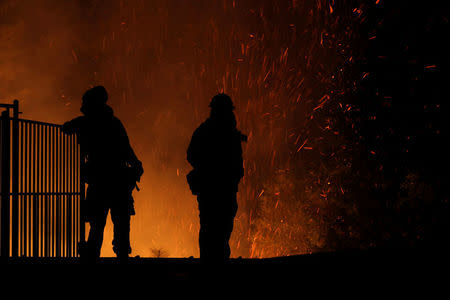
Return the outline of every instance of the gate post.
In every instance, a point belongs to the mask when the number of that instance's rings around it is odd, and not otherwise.
[[[12,184],[11,188],[12,190],[12,218],[11,223],[12,227],[11,232],[12,235],[11,240],[11,257],[18,257],[18,241],[19,217],[18,219],[19,209],[18,204],[19,200],[18,193],[19,151],[19,123],[18,119],[19,113],[19,100],[14,100],[13,105],[12,134]]]
[[[1,216],[1,229],[0,236],[1,246],[0,255],[3,257],[9,257],[10,251],[10,165],[10,126],[9,109],[6,110],[1,113],[1,138],[0,142],[1,152],[1,163],[0,167],[1,177]]]

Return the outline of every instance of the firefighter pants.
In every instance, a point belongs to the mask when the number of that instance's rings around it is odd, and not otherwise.
[[[90,224],[90,229],[87,244],[87,255],[91,257],[98,257],[100,256],[103,240],[104,230],[106,223],[108,212],[111,212],[111,218],[114,228],[113,249],[117,256],[118,257],[126,257],[131,253],[130,240],[130,222],[129,205],[126,199],[106,199],[104,200],[98,197],[95,197],[91,194],[99,194],[97,193],[89,193],[89,187],[87,196],[88,200],[92,202],[89,208],[89,213],[88,220]]]
[[[237,210],[236,193],[229,193],[224,195],[220,194],[198,195],[198,200],[200,215],[199,247],[200,249],[200,260],[207,262],[223,262],[229,259],[231,251],[230,252],[229,241],[233,228],[234,220]]]

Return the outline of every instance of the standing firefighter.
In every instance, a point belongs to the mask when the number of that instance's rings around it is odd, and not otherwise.
[[[229,240],[233,229],[233,224],[237,209],[237,197],[238,185],[244,173],[241,142],[247,138],[237,130],[233,104],[231,98],[225,94],[218,94],[212,98],[210,105],[211,110],[210,117],[195,130],[187,151],[187,159],[194,169],[187,176],[188,183],[193,194],[197,196],[200,215],[200,230],[199,235],[200,257],[202,261],[213,262],[227,261],[230,256]]]
[[[87,243],[80,248],[81,257],[94,258],[99,258],[103,240],[103,234],[108,212],[111,211],[111,218],[114,225],[114,232],[113,249],[118,258],[126,258],[131,253],[130,240],[130,216],[135,214],[132,193],[143,172],[142,164],[136,156],[131,146],[125,129],[120,120],[114,116],[111,107],[106,104],[108,95],[104,87],[97,86],[87,91],[83,96],[81,111],[83,115],[65,123],[62,129],[67,134],[77,134],[82,154],[82,180],[88,184],[86,196],[86,206],[84,210],[86,221],[90,223],[90,229]]]

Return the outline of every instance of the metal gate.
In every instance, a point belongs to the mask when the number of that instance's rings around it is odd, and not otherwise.
[[[0,104],[3,109],[0,120],[0,184],[1,188],[0,203],[0,252],[2,257],[73,257],[78,256],[78,243],[85,240],[85,232],[81,212],[81,205],[84,198],[84,186],[80,179],[80,148],[74,135],[66,135],[61,130],[61,125],[22,119],[19,118],[19,105],[16,99],[13,104]]]

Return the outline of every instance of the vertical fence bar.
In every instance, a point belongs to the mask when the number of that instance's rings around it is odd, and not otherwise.
[[[31,256],[31,241],[32,233],[31,229],[32,221],[32,217],[31,213],[32,209],[31,197],[32,189],[32,179],[33,173],[32,164],[33,156],[32,158],[33,152],[33,124],[29,124],[28,137],[29,141],[28,142],[28,157],[27,176],[28,174],[27,182],[28,180],[27,187],[27,197],[26,195],[27,203],[27,239],[26,244],[27,252],[26,256]]]
[[[47,221],[47,236],[48,252],[47,256],[52,256],[52,205],[51,207],[52,200],[52,196],[49,192],[49,194],[47,194],[47,204],[48,208]],[[48,190],[52,192],[52,181],[53,173],[52,169],[53,149],[52,143],[53,139],[53,127],[49,127],[48,130],[48,173]]]
[[[34,142],[33,140],[34,136],[33,131],[34,133],[34,124],[28,124],[30,125],[29,132],[29,147],[28,152],[29,150],[28,178],[28,192],[27,199],[28,215],[27,220],[28,218],[28,227],[27,256],[31,256],[32,233],[32,199],[31,194],[33,190],[32,188],[33,186],[33,154]]]
[[[66,255],[67,257],[71,257],[72,255],[72,238],[73,234],[72,229],[72,194],[69,194],[68,197],[67,202],[68,200],[67,207],[67,219],[66,238],[67,236],[66,245],[67,252]]]
[[[40,148],[40,194],[39,198],[40,202],[40,214],[41,218],[40,227],[40,234],[39,238],[40,248],[40,256],[44,256],[44,238],[43,240],[44,234],[44,196],[43,196],[46,191],[44,188],[44,180],[45,176],[44,169],[44,131],[46,127],[47,126],[40,126],[40,135],[39,133]]]
[[[75,217],[76,215],[75,224],[75,229],[76,243],[75,241],[76,256],[79,256],[79,251],[78,253],[79,248],[78,246],[81,241],[83,241],[79,235],[80,231],[80,222],[81,222],[79,206],[79,195],[77,194],[76,198],[75,199]],[[74,138],[74,156],[75,154],[74,163],[74,183],[73,188],[74,192],[78,193],[78,185],[79,173],[79,168],[78,163],[79,159],[78,152],[79,146],[76,138]]]
[[[23,197],[24,189],[24,139],[25,141],[24,134],[24,124],[22,121],[20,124],[20,177],[19,175],[20,183],[20,194],[21,192],[20,201],[20,235],[19,239],[20,241],[20,255],[24,255],[23,231],[24,232],[23,226],[24,214],[24,195]]]
[[[33,249],[32,255],[37,258],[39,249],[38,244],[38,235],[39,223],[38,198],[36,194],[32,196],[33,206],[33,245],[32,249]]]
[[[44,233],[45,231],[44,240],[44,256],[48,257],[49,255],[49,233],[48,228],[49,228],[48,224],[49,222],[48,205],[49,207],[48,198],[48,194],[45,194],[44,199],[45,220],[44,221],[45,226]],[[44,160],[44,168],[45,172],[44,179],[44,183],[45,191],[49,191],[48,183],[49,175],[48,169],[49,170],[48,164],[49,160],[48,158],[49,154],[47,151],[48,147],[48,138],[49,126],[45,126],[44,135],[44,153],[45,151]]]
[[[4,151],[5,146],[4,143],[4,128],[5,119],[7,119],[7,111],[2,111],[0,119],[0,256],[3,257],[10,255],[6,250],[6,227],[7,222],[6,211],[6,205],[4,200],[6,196],[6,191],[4,185],[4,181],[3,174],[5,167],[6,158],[6,154]]]
[[[33,232],[34,236],[33,243],[33,257],[39,256],[39,226],[40,222],[39,205],[39,184],[40,180],[39,173],[39,168],[40,160],[39,162],[40,150],[40,146],[39,142],[40,140],[39,135],[40,127],[37,123],[35,126],[34,139],[35,139],[34,146],[35,144],[34,151],[34,166],[35,164],[34,172],[33,181],[35,185],[33,192],[33,202],[35,202],[33,206],[35,210],[33,220]]]
[[[25,132],[24,141],[25,139],[24,148],[24,172],[23,179],[24,183],[23,206],[23,256],[27,256],[27,238],[28,240],[27,234],[28,224],[27,219],[28,221],[27,208],[27,194],[29,191],[28,181],[29,167],[29,125],[28,123],[25,123]]]
[[[30,191],[29,181],[30,167],[30,132],[31,132],[29,122],[26,125],[26,130],[25,143],[26,147],[25,168],[25,183],[24,206],[24,236],[23,240],[24,244],[24,256],[28,256],[28,229],[29,225],[28,204],[28,195]]]
[[[72,140],[72,145],[71,149],[73,157],[72,158],[72,192],[74,196],[73,197],[73,212],[74,210],[73,217],[73,234],[74,238],[73,245],[73,250],[74,256],[78,256],[78,249],[77,247],[80,240],[78,236],[78,223],[79,219],[77,207],[77,200],[78,198],[76,185],[77,174],[78,168],[76,164],[77,157],[76,155],[78,147],[77,138],[74,134]]]
[[[10,131],[9,110],[2,112],[1,123],[1,195],[1,227],[0,236],[1,248],[0,253],[2,257],[8,257],[10,253],[10,198],[9,196],[10,190]]]
[[[27,198],[26,194],[28,191],[28,179],[27,181],[28,175],[28,131],[29,123],[23,124],[25,129],[24,132],[24,145],[23,149],[24,155],[23,162],[24,162],[22,179],[23,183],[23,188],[22,203],[23,205],[21,215],[22,213],[22,255],[26,257],[27,225]]]
[[[33,146],[31,147],[32,155],[33,167],[33,171],[31,174],[31,183],[32,181],[31,188],[32,194],[30,194],[30,199],[34,205],[30,206],[30,211],[32,207],[32,213],[33,218],[32,222],[30,222],[32,229],[31,227],[30,236],[33,231],[32,240],[33,247],[31,248],[31,242],[30,244],[30,256],[34,256],[35,244],[36,234],[36,230],[35,225],[37,224],[36,221],[35,217],[38,217],[35,213],[35,203],[34,203],[36,199],[35,196],[37,183],[36,182],[37,177],[36,176],[36,170],[37,158],[36,160],[37,153],[36,149],[37,151],[36,129],[37,125],[33,123]],[[33,250],[32,252],[31,249]]]
[[[56,176],[55,181],[56,179],[56,188],[55,192],[57,193],[55,210],[56,211],[55,218],[56,218],[55,223],[55,247],[56,257],[60,257],[59,249],[60,251],[60,235],[59,237],[60,231],[60,227],[59,229],[60,223],[60,195],[59,197],[60,189],[60,158],[61,154],[59,129],[55,127],[56,135],[56,150],[55,148],[56,156],[56,173],[55,171]]]
[[[70,257],[75,254],[74,249],[73,241],[77,239],[75,239],[74,230],[74,226],[73,222],[75,219],[73,215],[74,210],[73,207],[73,198],[74,192],[72,188],[73,186],[72,182],[73,178],[73,161],[74,155],[73,157],[74,142],[73,144],[74,139],[74,135],[73,135],[69,137],[69,180],[68,178],[69,185],[70,199],[69,197],[70,206],[69,204],[70,210],[70,217],[71,215],[70,224],[70,244],[68,241],[68,245],[70,245],[70,250],[69,255]]]
[[[19,236],[18,232],[19,228],[19,209],[18,190],[19,152],[19,127],[18,120],[19,108],[19,104],[18,100],[14,100],[13,107],[12,132],[12,198],[11,196],[12,203],[12,217],[11,224],[12,228],[11,235],[12,233],[11,242],[11,254],[14,258],[18,256],[18,240]]]
[[[62,256],[65,256],[66,250],[66,245],[65,241],[66,237],[66,196],[65,192],[66,192],[65,186],[66,180],[66,136],[61,131],[62,145],[62,179],[62,185],[62,219],[61,217],[62,225],[62,246],[61,244],[62,250]]]
[[[51,216],[52,223],[51,221],[52,232],[51,237],[52,235],[52,256],[55,256],[56,253],[55,248],[55,212],[54,208],[55,198],[54,194],[55,190],[56,166],[56,134],[56,129],[54,126],[52,129],[52,187],[51,192],[52,190],[51,202],[52,218]]]
[[[55,247],[56,245],[56,257],[60,257],[61,255],[61,238],[60,236],[61,232],[60,228],[61,224],[61,216],[60,212],[61,208],[61,199],[60,195],[57,195],[56,198],[56,208],[55,206],[56,214],[56,225],[55,223],[56,229],[56,233],[55,231],[56,238],[55,243],[56,243]]]

